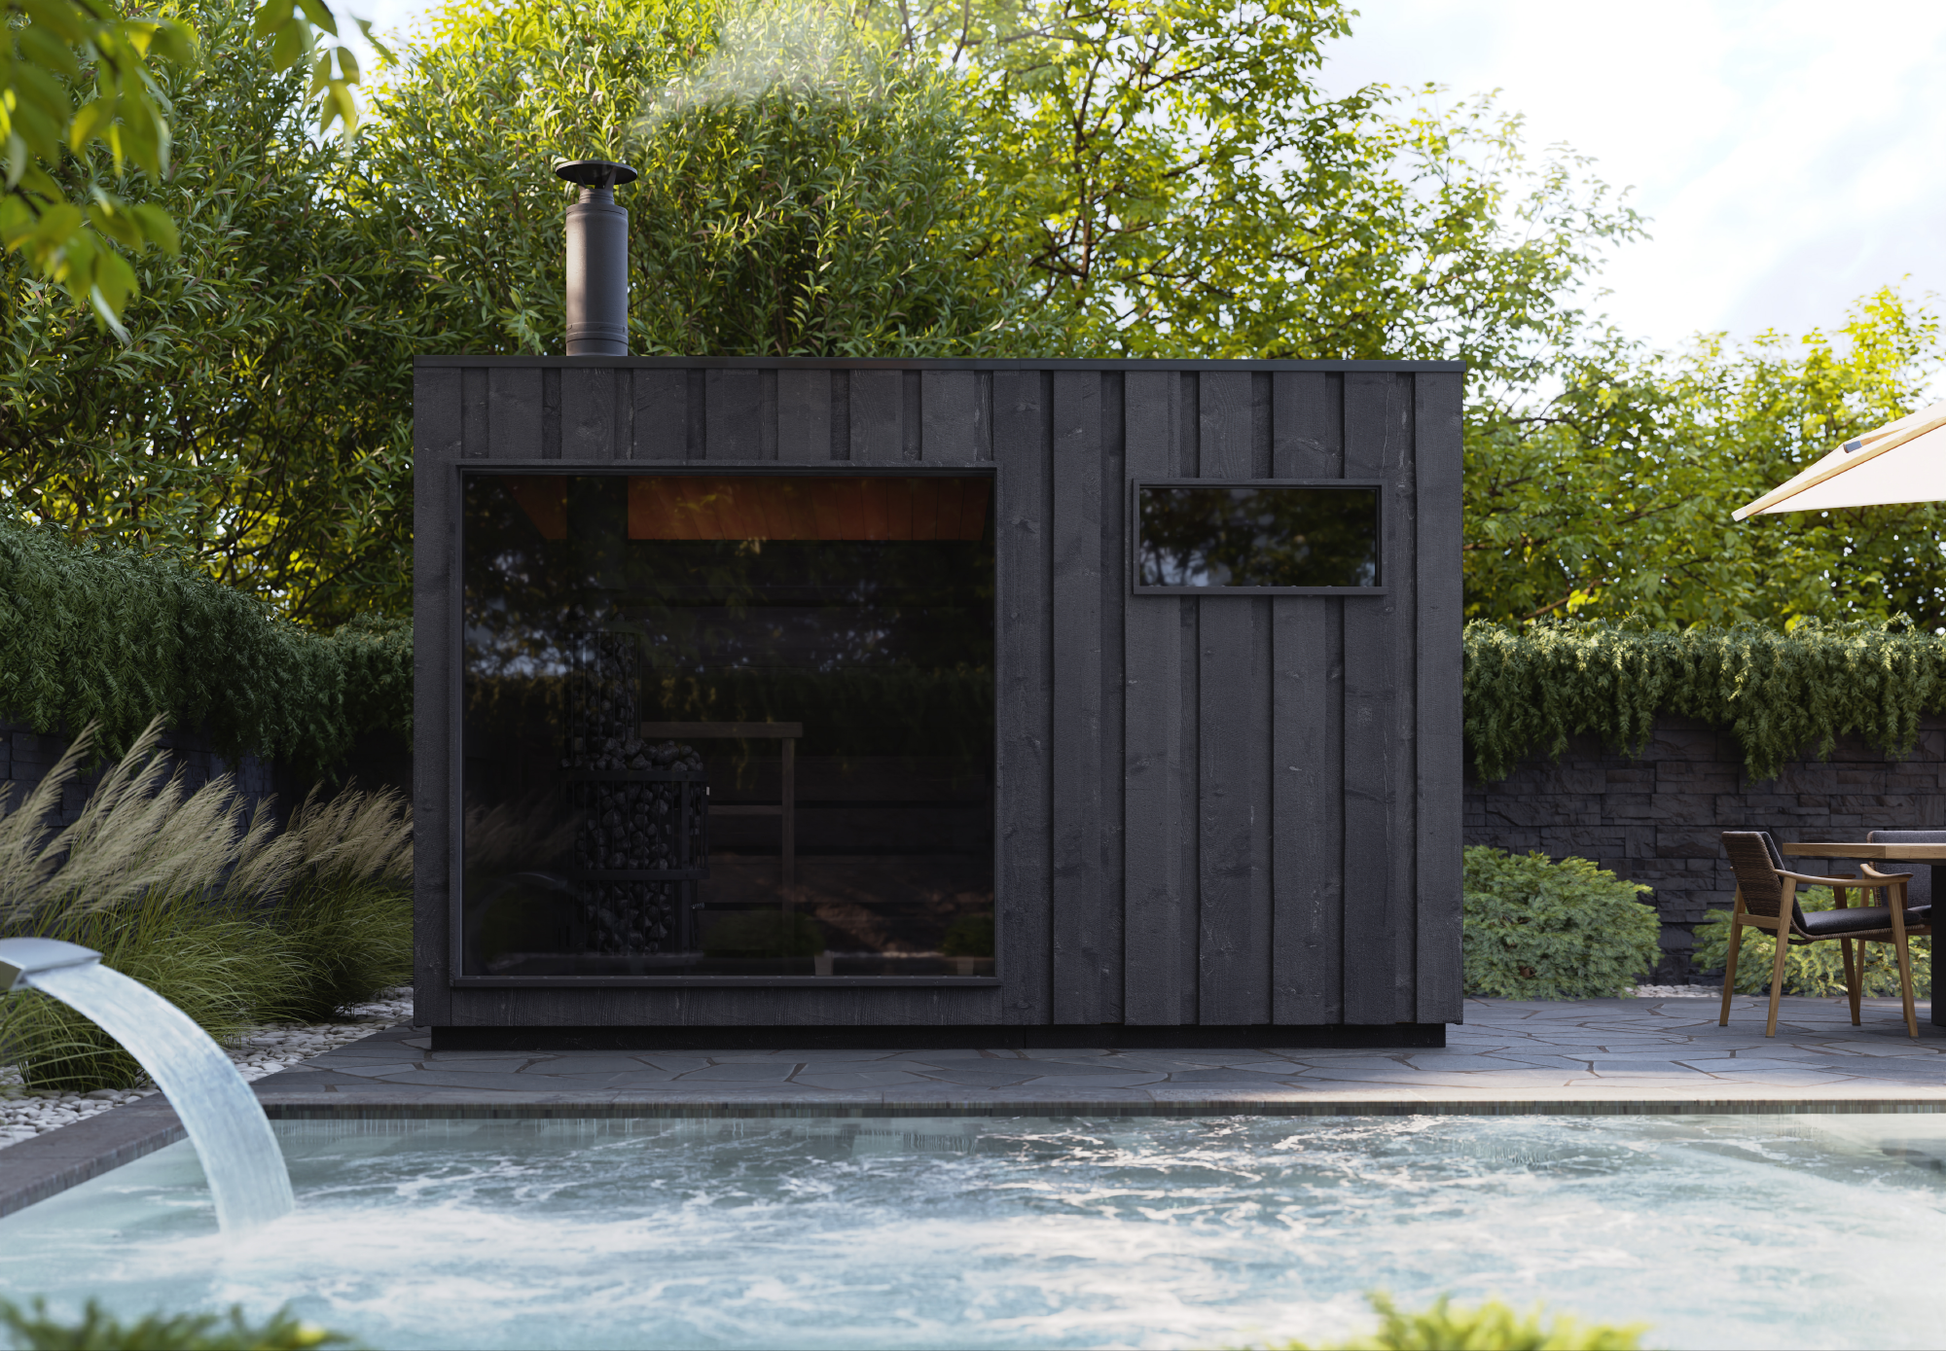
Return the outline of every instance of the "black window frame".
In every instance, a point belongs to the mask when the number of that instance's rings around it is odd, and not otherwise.
[[[450,465],[459,512],[446,545],[447,575],[443,580],[449,611],[446,640],[455,656],[447,681],[449,705],[444,719],[448,736],[447,925],[450,958],[445,981],[453,989],[754,988],[776,987],[810,989],[921,987],[1001,987],[1005,981],[1004,943],[1005,913],[1001,810],[1004,798],[996,780],[994,799],[994,966],[992,975],[836,975],[828,976],[742,975],[648,976],[582,975],[489,976],[464,973],[464,830],[465,578],[464,502],[468,477],[548,475],[638,477],[690,476],[791,477],[941,477],[986,478],[991,484],[989,506],[997,535],[1000,525],[1002,477],[995,462],[950,465],[860,463],[847,460],[807,463],[780,461],[581,460],[562,457],[526,457],[499,459],[462,459]],[[1001,657],[998,644],[1005,586],[1003,552],[995,549],[994,596],[996,708],[1001,687]],[[997,772],[1001,749],[1002,722],[996,715],[992,751]]]
[[[1128,479],[1128,569],[1132,595],[1201,597],[1246,596],[1386,596],[1386,581],[1392,566],[1386,499],[1388,484],[1380,479],[1259,478],[1233,479],[1135,476]],[[1299,488],[1364,489],[1373,492],[1376,511],[1378,585],[1370,586],[1213,586],[1200,587],[1147,585],[1141,581],[1141,495],[1144,488]]]

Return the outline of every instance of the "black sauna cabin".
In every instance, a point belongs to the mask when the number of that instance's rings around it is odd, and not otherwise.
[[[1453,363],[666,359],[584,356],[420,358],[416,370],[417,1006],[439,1046],[1437,1045],[1461,1014],[1461,367]]]

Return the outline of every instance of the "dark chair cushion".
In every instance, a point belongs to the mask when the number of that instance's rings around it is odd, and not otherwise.
[[[1915,905],[1930,904],[1932,875],[1936,864],[1901,862],[1881,862],[1874,865],[1879,871],[1904,871],[1914,874],[1908,886],[1908,904]],[[1911,830],[1868,831],[1866,838],[1868,842],[1881,843],[1935,844],[1946,843],[1946,831]]]
[[[1887,929],[1891,921],[1890,908],[1883,906],[1854,907],[1824,911],[1799,911],[1798,921],[1805,933],[1814,937],[1833,937],[1856,932]],[[1930,923],[1931,906],[1907,907],[1904,920],[1907,930]]]

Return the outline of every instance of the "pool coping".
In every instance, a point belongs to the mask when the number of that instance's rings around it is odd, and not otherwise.
[[[174,1109],[159,1094],[134,1104],[102,1112],[0,1150],[0,1217],[6,1216],[186,1138],[186,1133]]]
[[[1248,1083],[1147,1082],[1100,1088],[1089,1078],[983,1087],[934,1078],[870,1084],[743,1078],[679,1081],[666,1070],[612,1079],[601,1066],[558,1073],[486,1053],[429,1053],[426,1032],[402,1023],[257,1080],[251,1088],[271,1120],[293,1122],[750,1119],[1075,1118],[1517,1116],[1862,1115],[1946,1114],[1946,1050],[1937,1027],[1923,1026],[1920,1045],[1909,1044],[1889,1002],[1862,1028],[1852,1028],[1841,1000],[1790,999],[1791,1034],[1773,1043],[1755,1027],[1720,1028],[1714,1005],[1674,998],[1666,1001],[1468,1001],[1474,1018],[1445,1052],[1387,1052],[1382,1082],[1355,1082],[1371,1067],[1339,1063],[1338,1052],[1318,1053],[1338,1068],[1304,1082],[1261,1082],[1250,1068]],[[16,1212],[185,1138],[184,1128],[166,1099],[157,1094],[0,1149],[0,1217]],[[1866,1057],[1858,1063],[1901,1067],[1881,1084],[1859,1074],[1843,1082],[1791,1084],[1792,1073],[1838,1054]],[[1751,1054],[1751,1081],[1695,1069],[1693,1051],[1710,1061]],[[1596,1083],[1533,1082],[1533,1074],[1595,1076]],[[1761,1001],[1739,998],[1740,1024],[1752,1023]],[[435,1057],[467,1074],[421,1075]],[[542,1060],[609,1060],[610,1054],[569,1052]],[[767,1054],[730,1056],[732,1061],[791,1055],[781,1047]],[[1642,1055],[1661,1082],[1642,1082]],[[1485,1068],[1473,1063],[1490,1053],[1508,1056]],[[1311,1073],[1294,1060],[1292,1077]]]
[[[850,1119],[948,1117],[1039,1117],[1136,1118],[1270,1116],[1300,1118],[1437,1115],[1541,1116],[1590,1116],[1946,1114],[1946,1099],[1910,1097],[1657,1099],[1653,1098],[1463,1099],[1340,1098],[1311,1094],[1302,1097],[1214,1098],[1143,1102],[1069,1099],[1057,1097],[970,1101],[928,1098],[871,1102],[735,1099],[687,1101],[543,1099],[409,1103],[282,1101],[264,1104],[272,1121],[663,1119]]]

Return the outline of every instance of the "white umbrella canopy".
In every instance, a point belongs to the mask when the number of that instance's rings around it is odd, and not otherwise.
[[[1946,400],[1846,442],[1781,485],[1732,513],[1739,521],[1753,515],[1946,500]]]

